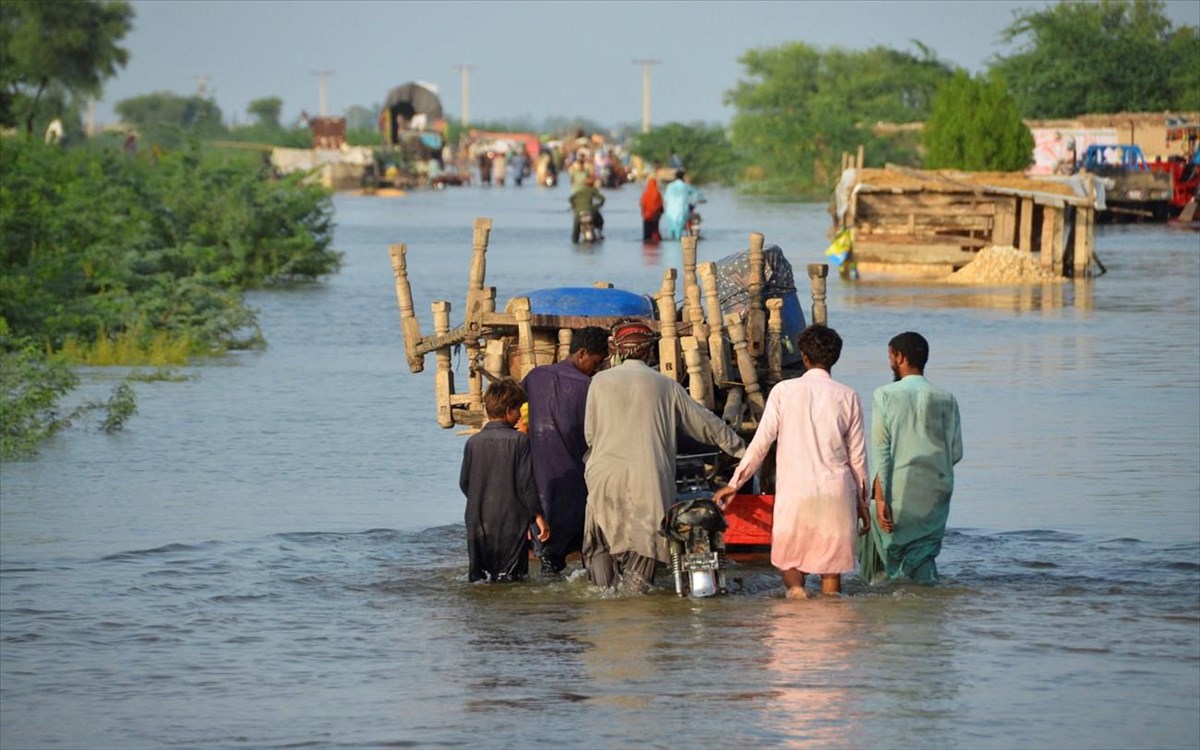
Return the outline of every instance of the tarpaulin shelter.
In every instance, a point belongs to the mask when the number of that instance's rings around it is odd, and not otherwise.
[[[389,91],[384,103],[381,117],[384,121],[382,130],[385,142],[392,144],[399,141],[399,132],[415,119],[422,115],[427,127],[444,118],[442,105],[436,92],[427,86],[417,82],[410,82],[394,87]]]

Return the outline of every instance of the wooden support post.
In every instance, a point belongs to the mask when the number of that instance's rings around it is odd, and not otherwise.
[[[1055,228],[1054,239],[1054,270],[1059,276],[1064,275],[1065,255],[1066,221],[1066,206],[1059,206],[1054,209],[1053,216]]]
[[[558,332],[558,344],[556,357],[556,361],[561,361],[569,358],[571,353],[571,342],[573,333],[570,328],[560,328]]]
[[[812,303],[811,318],[810,323],[816,325],[827,325],[826,290],[826,281],[829,269],[828,264],[808,264],[807,269],[810,280]]]
[[[436,350],[435,390],[437,421],[441,428],[452,428],[454,423],[451,407],[451,398],[454,393],[453,373],[451,367],[451,352],[449,346]],[[438,335],[444,334],[450,329],[450,312],[451,306],[448,301],[433,301],[432,306],[434,332]]]
[[[485,218],[477,218],[474,223],[472,250],[472,259],[469,272],[468,289],[468,308],[466,312],[468,320],[475,318],[482,309],[483,284],[486,272],[486,256],[492,223],[491,219]]]
[[[681,319],[686,321],[691,319],[690,308],[690,298],[687,293],[689,289],[696,286],[697,237],[682,237],[680,241],[683,255],[683,275],[682,282],[684,297]]]
[[[757,232],[750,234],[748,291],[749,299],[746,317],[746,335],[751,356],[757,359],[765,353],[766,324],[766,312],[763,304],[762,293],[765,277],[765,263],[763,250],[764,242],[764,235]]]
[[[486,254],[492,223],[489,218],[477,218],[474,223],[472,251],[472,260],[469,272],[465,318],[467,329],[464,345],[468,366],[468,384],[469,408],[481,414],[483,410],[482,393],[482,371],[479,318],[485,313],[487,292],[483,285],[486,272]]]
[[[765,399],[760,387],[753,357],[750,354],[743,324],[739,316],[735,315],[730,315],[725,318],[725,323],[736,358],[738,370],[745,393],[746,401],[749,405],[752,419],[757,420],[761,418],[765,405]]]
[[[995,214],[992,228],[991,243],[996,246],[1015,246],[1016,214],[1016,198],[997,198],[995,205]]]
[[[691,319],[691,336],[695,339],[697,354],[699,359],[700,375],[705,385],[705,405],[710,409],[714,408],[715,397],[708,337],[709,331],[704,319],[704,311],[700,299],[700,288],[697,284],[685,289],[691,303],[688,308]]]
[[[490,381],[503,377],[507,372],[507,352],[508,348],[506,342],[503,338],[492,338],[487,340],[484,349],[483,368],[484,376]]]
[[[733,386],[728,389],[724,407],[722,414],[722,418],[725,423],[737,430],[742,429],[745,406],[745,398],[744,391],[741,387]]]
[[[681,381],[682,375],[679,365],[679,348],[675,301],[675,284],[677,271],[673,267],[665,270],[661,287],[656,299],[659,316],[659,369],[661,373],[677,381]]]
[[[855,168],[861,170],[864,166],[864,158],[865,154],[863,144],[858,144],[857,151],[855,161]]]
[[[1091,207],[1078,206],[1076,209],[1073,252],[1073,278],[1080,279],[1091,276],[1092,253],[1091,240],[1091,233],[1093,221],[1093,211]]]
[[[519,380],[523,380],[530,370],[536,366],[536,358],[529,299],[525,297],[519,297],[513,299],[509,304],[517,324],[517,343],[520,360],[519,370],[512,375]]]
[[[686,303],[685,308],[688,313],[688,317],[684,319],[691,325],[690,333],[697,338],[700,346],[700,351],[707,356],[708,346],[707,340],[708,334],[708,328],[704,319],[704,310],[701,300],[701,291],[699,285],[695,284],[689,287],[685,286]]]
[[[774,385],[782,380],[783,330],[783,316],[782,312],[783,300],[778,298],[774,298],[766,301],[766,307],[768,312],[767,357],[767,376],[766,381],[768,385]]]
[[[1043,210],[1041,254],[1041,266],[1051,270],[1057,275],[1062,275],[1062,263],[1064,248],[1063,237],[1064,221],[1062,208],[1048,205],[1043,205]]]
[[[424,358],[415,353],[415,348],[421,337],[419,322],[415,315],[411,289],[406,270],[406,244],[391,244],[389,249],[395,280],[395,286],[408,364],[412,373],[421,373],[424,368]]]
[[[1033,243],[1034,208],[1035,204],[1032,198],[1023,198],[1021,201],[1019,237],[1017,247],[1027,253],[1033,253]]]
[[[688,375],[688,387],[689,393],[696,402],[710,407],[711,398],[706,398],[711,390],[711,384],[705,382],[697,338],[693,336],[685,336],[681,338],[680,343]]]
[[[728,345],[724,335],[723,317],[718,294],[714,261],[698,265],[698,270],[705,298],[706,315],[709,331],[709,353],[714,384],[720,385],[730,379],[730,361]]]

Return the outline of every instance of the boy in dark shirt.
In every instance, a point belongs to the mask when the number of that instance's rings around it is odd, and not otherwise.
[[[467,499],[465,518],[469,559],[469,581],[519,581],[527,576],[529,543],[526,534],[532,521],[537,524],[539,541],[546,542],[550,537],[550,530],[543,516],[533,475],[529,441],[527,436],[514,428],[520,417],[520,407],[525,401],[525,392],[513,378],[504,378],[489,385],[483,398],[488,420],[480,431],[467,440],[460,475],[460,487]]]

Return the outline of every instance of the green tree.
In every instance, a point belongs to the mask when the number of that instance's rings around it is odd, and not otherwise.
[[[11,125],[23,122],[27,135],[32,135],[35,119],[40,115],[59,116],[68,99],[99,95],[104,82],[128,61],[128,52],[119,44],[132,27],[133,11],[127,1],[56,0],[52,1],[8,0],[0,4],[0,113],[0,123]]]
[[[256,118],[260,125],[279,128],[283,102],[281,98],[272,96],[256,99],[250,102],[247,108],[247,113]]]
[[[932,168],[949,168],[976,171],[1016,171],[1025,169],[1029,165],[1035,141],[1021,118],[1014,98],[1009,94],[1001,77],[997,73],[987,77],[973,78],[964,71],[959,71],[939,88],[932,105],[932,112],[924,127],[923,138],[926,149],[925,166]]]
[[[737,179],[738,158],[723,128],[717,125],[669,123],[652,129],[648,132],[633,134],[630,151],[652,164],[666,165],[672,148],[676,151],[688,171],[689,179],[698,184],[709,182],[730,184]]]
[[[880,121],[899,123],[919,121],[927,118],[937,86],[952,75],[951,68],[918,42],[918,55],[879,46],[861,52],[832,48],[824,51],[803,43],[790,43],[775,48],[750,50],[739,59],[747,75],[724,99],[737,108],[732,129],[733,144],[756,170],[770,189],[814,195],[826,193],[835,179],[841,153],[864,145],[871,162],[913,161],[917,156],[904,142],[874,134],[874,125]]]
[[[196,96],[184,97],[168,92],[160,92],[121,100],[114,107],[122,121],[138,128],[144,137],[168,147],[176,147],[183,144],[187,132],[203,137],[219,137],[227,133],[222,121],[222,112],[213,100]]]
[[[1195,104],[1200,51],[1194,27],[1186,27],[1177,35],[1163,11],[1163,4],[1157,0],[1101,0],[1097,2],[1064,2],[1039,10],[1020,11],[1001,36],[1006,43],[1021,42],[1022,46],[1013,54],[999,58],[991,67],[1005,77],[1024,117],[1039,118],[1073,117],[1080,114],[1165,110]]]
[[[1192,112],[1200,111],[1200,26],[1184,26],[1173,31],[1168,42],[1168,57],[1177,63],[1172,66],[1168,84],[1175,110]]]

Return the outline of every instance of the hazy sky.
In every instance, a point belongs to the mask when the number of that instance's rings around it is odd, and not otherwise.
[[[96,117],[101,124],[117,120],[112,106],[123,98],[163,91],[187,96],[197,91],[202,76],[228,121],[249,121],[245,106],[252,100],[272,95],[282,98],[284,123],[293,122],[301,110],[319,113],[319,80],[314,72],[328,70],[329,115],[343,114],[346,107],[379,105],[390,87],[416,79],[437,84],[445,111],[456,120],[462,112],[462,75],[454,66],[468,64],[470,121],[529,118],[537,125],[547,116],[584,117],[605,125],[641,123],[643,70],[633,59],[660,59],[651,69],[651,122],[728,122],[733,113],[722,101],[744,72],[737,60],[748,49],[795,41],[854,49],[883,45],[915,52],[914,39],[927,45],[942,59],[978,73],[993,56],[1011,51],[998,38],[1018,9],[1041,9],[1047,3],[1000,0],[860,0],[781,2],[724,2],[695,0],[668,2],[452,2],[397,2],[345,0],[136,0],[134,28],[123,42],[130,53],[129,64],[107,83]],[[1167,14],[1175,25],[1200,24],[1200,1],[1168,1]]]

